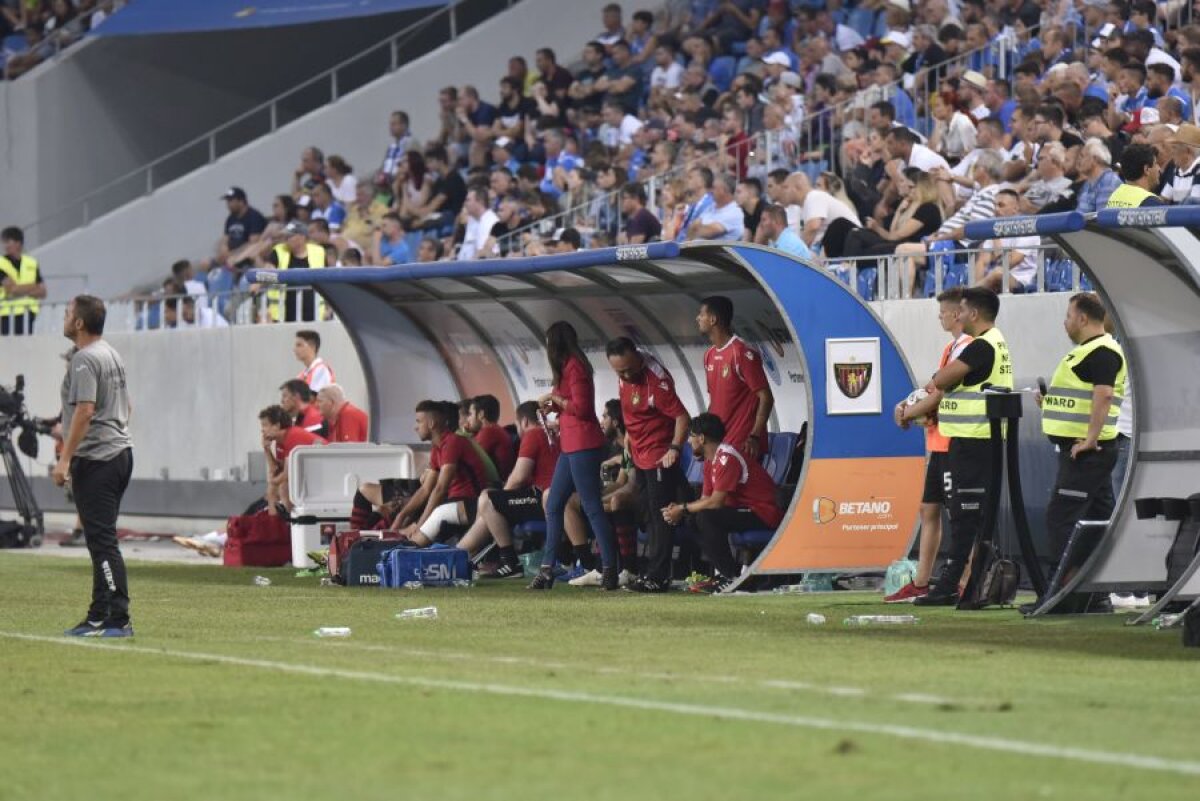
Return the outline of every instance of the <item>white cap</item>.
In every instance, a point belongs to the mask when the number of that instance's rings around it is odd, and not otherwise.
[[[504,136],[500,136],[494,142],[495,146],[504,148],[509,146],[512,141],[510,137]]]
[[[978,71],[970,70],[963,74],[961,78],[962,82],[970,85],[982,91],[987,88],[987,79]]]
[[[1097,36],[1091,42],[1092,48],[1101,48],[1104,44],[1104,40],[1110,38],[1116,29],[1114,23],[1105,23],[1097,32]]]
[[[890,31],[880,40],[883,45],[891,44],[896,45],[905,50],[911,49],[911,40],[907,33],[899,31]]]
[[[907,11],[911,11],[911,5],[910,0],[888,0],[886,5],[892,5]]]
[[[786,54],[781,51],[775,51],[763,59],[764,64],[782,66],[787,67],[791,67],[791,61]]]

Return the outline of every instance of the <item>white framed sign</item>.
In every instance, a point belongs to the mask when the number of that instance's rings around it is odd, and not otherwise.
[[[882,410],[882,379],[880,373],[880,341],[878,337],[865,338],[831,338],[825,340],[827,413],[831,415],[866,414],[879,414]]]

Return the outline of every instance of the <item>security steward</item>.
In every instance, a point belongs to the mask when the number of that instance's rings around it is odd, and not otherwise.
[[[990,487],[992,470],[991,431],[984,391],[985,385],[1013,389],[1013,370],[1007,342],[995,323],[1000,304],[999,297],[988,288],[971,287],[964,290],[959,313],[962,330],[974,338],[957,357],[934,375],[933,384],[944,393],[938,408],[938,431],[949,440],[949,481],[947,486],[951,539],[949,557],[937,582],[927,595],[915,599],[914,604],[925,606],[955,605],[958,600],[958,588],[983,518],[983,509]]]
[[[319,245],[308,240],[308,226],[302,222],[294,220],[283,228],[284,239],[263,257],[263,263],[279,270],[317,268],[326,267],[325,249]],[[283,288],[276,286],[267,289],[268,317],[273,322],[318,321],[323,315],[323,304],[318,300],[315,292],[311,290],[285,292]]]
[[[124,561],[120,550],[116,527],[122,497],[129,484],[133,466],[132,445],[128,424],[131,411],[124,363],[117,351],[102,338],[106,314],[104,303],[94,296],[80,295],[70,302],[64,320],[64,333],[74,344],[62,389],[63,449],[51,474],[56,485],[62,486],[70,481],[92,563],[93,580],[92,599],[86,618],[65,634],[72,636],[105,637],[129,637],[133,635],[129,614],[130,602]]]
[[[33,334],[34,322],[39,311],[39,300],[46,298],[46,291],[37,260],[23,251],[24,240],[23,231],[16,227],[9,227],[0,232],[0,241],[3,247],[3,254],[0,258],[0,336]]]
[[[1064,323],[1065,332],[1076,346],[1058,363],[1044,398],[1038,393],[1037,400],[1042,410],[1042,430],[1056,448],[1058,466],[1056,483],[1046,511],[1046,522],[1050,549],[1056,563],[1062,558],[1075,524],[1081,520],[1106,520],[1111,518],[1115,505],[1111,476],[1119,456],[1117,423],[1126,383],[1127,364],[1122,348],[1105,329],[1106,310],[1096,294],[1083,292],[1070,298]]]
[[[1166,205],[1163,200],[1154,193],[1160,181],[1161,172],[1153,146],[1146,144],[1135,144],[1127,147],[1121,154],[1119,169],[1123,183],[1114,190],[1107,201],[1106,208],[1134,208]]]

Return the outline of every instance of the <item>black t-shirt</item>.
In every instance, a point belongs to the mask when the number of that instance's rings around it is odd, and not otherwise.
[[[628,237],[639,235],[645,236],[643,242],[652,242],[661,236],[662,228],[660,221],[649,210],[642,208],[627,221],[625,232]]]
[[[309,268],[307,253],[302,257],[298,257],[294,254],[292,254],[288,265],[288,269],[294,269]],[[266,255],[265,260],[273,265],[278,266],[278,253],[274,250],[272,250]]]
[[[466,196],[467,188],[465,183],[457,171],[451,168],[446,176],[442,176],[434,184],[431,191],[431,198],[440,195],[444,195],[446,200],[439,211],[448,212],[457,215],[461,210]]]
[[[1094,385],[1114,387],[1116,378],[1123,365],[1124,361],[1120,354],[1107,346],[1096,348],[1071,369],[1080,380]],[[1081,344],[1092,341],[1090,339]]]
[[[939,229],[942,223],[942,214],[936,203],[924,203],[915,210],[913,217],[921,223],[921,227],[918,232],[903,241],[909,242],[919,242],[925,237],[933,234]]]
[[[990,375],[994,366],[995,350],[991,343],[977,336],[960,354],[958,359],[968,365],[970,369],[962,381],[961,386],[973,386],[983,383]]]
[[[643,74],[640,68],[632,64],[624,68],[613,66],[606,74],[611,83],[627,78],[633,79],[633,83],[627,91],[619,93],[609,92],[607,96],[608,100],[620,103],[627,113],[636,113],[642,93],[642,82]]]
[[[537,116],[537,106],[531,99],[517,97],[511,103],[501,102],[496,109],[496,117],[506,129],[514,127],[526,119]]]
[[[1082,138],[1071,132],[1064,130],[1060,142],[1065,149],[1069,150],[1074,147],[1082,146],[1084,142]]]
[[[267,226],[267,222],[263,215],[252,207],[248,207],[240,218],[230,214],[225,221],[224,230],[228,243],[228,247],[232,250],[238,249],[247,243],[252,236],[261,234]]]
[[[745,229],[750,232],[752,237],[757,231],[765,205],[764,201],[760,198],[755,206],[753,211],[748,213],[743,210],[744,222]]]
[[[500,256],[507,256],[512,246],[512,241],[505,239],[506,236],[517,229],[517,226],[510,226],[506,223],[502,221],[498,221],[492,227],[489,235],[495,239],[500,251]]]
[[[590,70],[585,67],[576,73],[575,81],[589,87],[606,74],[604,69]],[[602,95],[599,93],[595,93],[575,102],[579,109],[599,109],[602,104]]]

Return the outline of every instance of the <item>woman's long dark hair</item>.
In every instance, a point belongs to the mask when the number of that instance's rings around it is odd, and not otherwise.
[[[557,321],[549,326],[546,333],[546,345],[549,362],[552,370],[554,382],[556,386],[561,382],[563,370],[569,357],[574,356],[579,360],[590,376],[594,370],[579,345],[577,333],[571,324],[565,321]]]

